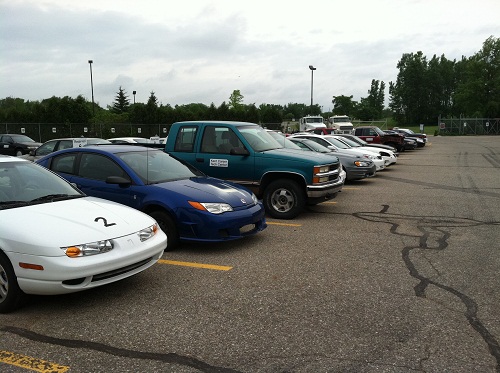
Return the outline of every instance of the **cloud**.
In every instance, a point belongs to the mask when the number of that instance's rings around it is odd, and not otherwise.
[[[136,102],[146,102],[152,90],[161,103],[175,105],[196,102],[219,105],[228,99],[234,89],[240,90],[246,103],[262,104],[310,103],[311,90],[310,64],[315,65],[313,99],[326,110],[331,109],[331,98],[336,95],[353,95],[355,100],[366,96],[372,79],[394,82],[398,74],[396,66],[403,53],[422,51],[429,58],[436,54],[452,59],[475,54],[489,35],[499,36],[498,16],[500,5],[496,0],[478,0],[472,5],[457,4],[448,0],[424,1],[358,1],[347,3],[317,0],[300,5],[258,0],[243,6],[238,2],[222,0],[208,2],[192,0],[185,0],[173,8],[160,1],[104,1],[69,2],[60,0],[20,1],[14,2],[0,1],[1,14],[0,97],[18,97],[37,101],[52,96],[84,96],[91,99],[89,59],[94,61],[92,65],[95,101],[103,107],[112,104],[120,85],[127,92],[137,91]]]

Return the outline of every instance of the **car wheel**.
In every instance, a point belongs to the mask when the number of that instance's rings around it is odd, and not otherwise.
[[[19,307],[21,303],[24,293],[20,289],[18,284],[17,279],[12,266],[8,258],[4,254],[0,252],[0,313],[7,313],[12,311]]]
[[[297,183],[291,180],[281,179],[282,180],[277,180],[269,184],[265,191],[263,200],[266,211],[271,217],[279,219],[292,219],[299,215],[302,211],[305,205],[305,197],[303,191]]]
[[[15,152],[15,156],[18,157],[22,156],[23,154],[22,150],[20,149],[16,149]]]
[[[167,236],[167,246],[164,251],[170,251],[174,249],[179,243],[179,234],[176,223],[174,221],[166,212],[162,211],[154,211],[148,214],[157,221],[160,227],[165,233]]]

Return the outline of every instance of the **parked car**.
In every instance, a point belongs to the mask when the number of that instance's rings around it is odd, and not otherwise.
[[[36,142],[28,136],[20,134],[0,134],[0,154],[6,155],[19,156],[26,154],[35,149],[42,144],[37,142]]]
[[[9,156],[0,156],[0,313],[9,312],[17,308],[26,294],[50,295],[76,292],[115,282],[143,271],[158,261],[167,245],[167,238],[152,218],[136,210],[120,204],[92,197],[88,197],[62,178],[44,168],[29,161]]]
[[[333,135],[331,136],[343,142],[347,145],[354,149],[371,151],[376,152],[381,156],[385,163],[385,167],[395,164],[397,161],[397,156],[393,151],[382,148],[373,147],[366,147],[357,143],[357,142],[351,140],[347,138],[343,137],[339,135]]]
[[[391,146],[395,148],[400,152],[406,150],[404,140],[404,136],[399,134],[390,134],[386,133],[376,126],[359,126],[354,129],[354,135],[358,136],[367,142],[372,143],[383,144]]]
[[[261,231],[266,228],[265,213],[263,206],[252,192],[235,184],[206,176],[202,172],[158,149],[133,145],[109,145],[104,147],[100,146],[91,146],[62,150],[48,155],[37,162],[62,176],[88,195],[112,200],[140,210],[152,216],[169,237],[168,250],[173,249],[179,241],[217,242],[238,239]]]
[[[301,213],[306,205],[314,205],[334,198],[342,188],[345,180],[345,175],[338,160],[333,157],[286,148],[278,142],[264,129],[256,123],[229,121],[199,121],[177,122],[171,125],[165,148],[166,152],[193,165],[208,175],[235,182],[250,189],[262,200],[268,215],[277,219],[293,219]]]
[[[385,162],[379,154],[375,152],[363,150],[357,150],[350,147],[344,143],[337,139],[331,135],[320,135],[304,133],[297,133],[289,138],[296,137],[303,138],[307,138],[312,140],[335,151],[342,151],[348,154],[358,155],[362,157],[370,160],[374,163],[376,167],[376,171],[382,171],[385,167]]]
[[[397,154],[397,149],[391,146],[383,144],[377,144],[369,143],[365,141],[359,137],[355,135],[349,134],[338,134],[338,135],[354,141],[360,145],[364,146],[365,147],[370,147],[386,149],[391,151]]]
[[[146,138],[136,137],[117,137],[119,138],[114,138],[106,139],[112,143],[119,144],[126,144],[130,143],[141,144],[148,144],[152,142],[148,139]]]
[[[26,159],[31,161],[35,161],[55,151],[69,148],[80,147],[89,145],[108,144],[112,144],[107,140],[99,138],[86,138],[78,137],[76,138],[69,138],[53,139],[48,141],[44,143],[34,150],[32,150],[27,154],[21,156],[21,158]]]
[[[427,135],[424,133],[416,133],[410,129],[405,129],[397,127],[394,127],[392,130],[398,133],[403,135],[407,138],[413,138],[423,140],[421,141],[417,141],[417,145],[420,147],[424,147],[427,142]]]
[[[318,152],[323,154],[335,156],[339,158],[341,162],[343,170],[346,172],[346,180],[358,180],[374,176],[376,172],[376,166],[371,160],[363,158],[359,155],[355,155],[339,151],[335,151],[316,142],[310,139],[291,136],[288,140],[303,149],[302,150]]]

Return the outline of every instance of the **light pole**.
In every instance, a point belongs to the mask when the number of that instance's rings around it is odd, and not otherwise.
[[[93,60],[88,60],[88,61],[90,68],[90,76],[91,84],[92,102],[92,109],[93,115],[95,118],[95,111],[94,98],[93,83],[92,70],[92,66]]]
[[[133,103],[135,104],[136,103],[135,100],[136,91],[134,89],[133,94]]]
[[[312,115],[313,98],[313,73],[316,68],[312,66],[314,65],[309,65],[309,69],[311,70],[311,108],[310,106],[311,113]]]

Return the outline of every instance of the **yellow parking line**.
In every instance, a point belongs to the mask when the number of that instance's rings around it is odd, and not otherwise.
[[[266,220],[266,223],[269,225],[273,225],[284,226],[299,227],[303,225],[299,224],[287,223],[271,222]]]
[[[343,187],[342,190],[359,190],[362,188],[354,187]]]
[[[320,203],[322,204],[337,204],[337,202],[331,201],[326,201],[324,202]]]
[[[19,354],[13,353],[8,351],[0,350],[0,362],[12,365],[42,373],[47,373],[51,372],[56,373],[62,373],[66,372],[71,368],[68,366],[64,366],[53,363],[43,360]]]
[[[230,270],[234,267],[229,266],[225,266],[206,264],[190,262],[175,261],[169,260],[160,259],[158,262],[162,264],[176,265],[181,266],[193,267],[200,268],[217,270],[226,271]]]

